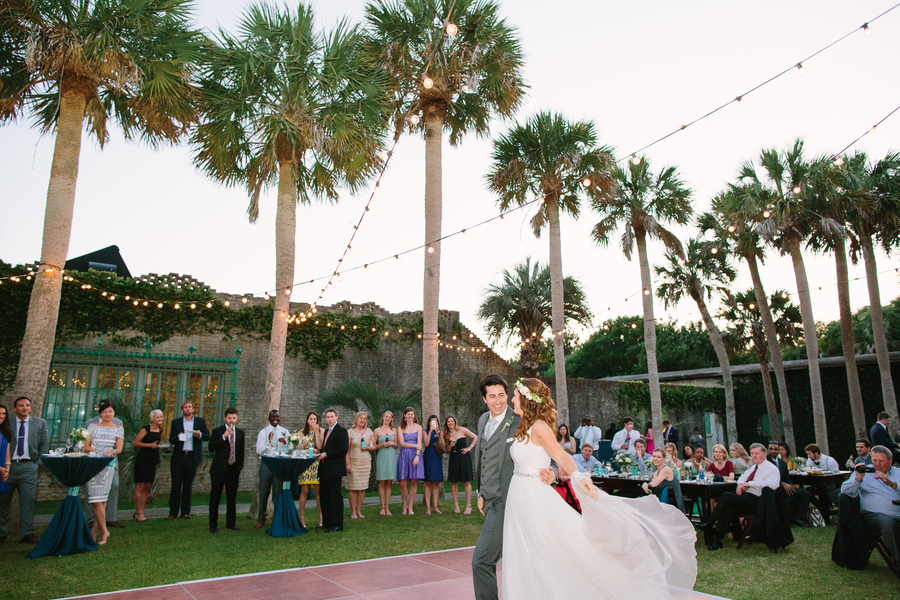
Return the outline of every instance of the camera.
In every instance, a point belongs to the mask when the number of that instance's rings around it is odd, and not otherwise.
[[[855,469],[856,472],[861,473],[873,473],[875,472],[875,468],[873,466],[869,465],[857,465]]]

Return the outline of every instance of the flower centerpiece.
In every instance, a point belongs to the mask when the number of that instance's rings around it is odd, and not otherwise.
[[[801,471],[805,470],[805,466],[807,461],[807,457],[800,457],[798,456],[793,459],[795,471]]]
[[[636,461],[632,455],[623,451],[619,451],[616,455],[613,460],[619,471],[628,475],[631,471],[632,467],[636,465]]]
[[[86,442],[90,437],[90,432],[85,428],[75,428],[70,431],[69,438],[74,441],[73,447],[75,452],[81,452]]]

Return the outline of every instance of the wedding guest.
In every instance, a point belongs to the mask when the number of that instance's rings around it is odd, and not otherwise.
[[[567,424],[562,424],[558,426],[557,435],[557,440],[562,448],[570,454],[575,456],[576,452],[576,442],[574,436],[570,436]]]
[[[107,528],[124,528],[125,526],[118,522],[117,518],[119,497],[119,472],[118,466],[113,476],[108,502],[106,508]],[[97,424],[101,422],[99,414],[84,422],[83,429],[89,429],[92,424]],[[90,514],[86,513],[85,518],[89,525],[92,523],[94,516],[92,510]],[[112,423],[118,427],[124,427],[122,422],[119,418],[114,417]]]
[[[196,470],[203,458],[202,442],[209,442],[210,436],[205,420],[193,414],[193,403],[189,400],[182,404],[182,417],[172,421],[169,440],[173,447],[171,463],[171,489],[169,501],[169,514],[165,519],[170,520],[176,519],[180,508],[182,519],[190,519],[192,485]]]
[[[226,496],[226,529],[238,531],[236,524],[236,500],[241,471],[244,463],[245,439],[244,431],[236,426],[239,411],[234,407],[227,407],[224,414],[224,424],[211,432],[208,448],[213,455],[209,472],[211,481],[209,512],[209,529],[211,533],[217,533],[219,506],[224,486]]]
[[[665,444],[663,448],[666,456],[666,461],[669,466],[679,469],[682,468],[683,462],[678,458],[677,453],[677,447],[675,443],[670,442]]]
[[[807,455],[806,468],[819,469],[823,471],[831,471],[836,472],[840,470],[837,461],[832,457],[822,454],[820,447],[816,444],[810,444],[805,447],[805,451]]]
[[[872,446],[870,441],[865,438],[861,438],[856,441],[857,458],[850,457],[846,464],[847,468],[852,470],[858,465],[872,465],[871,448]]]
[[[705,458],[705,452],[702,445],[695,445],[689,462],[693,471],[698,474],[701,470],[706,472],[711,464],[710,460]]]
[[[9,493],[10,489],[7,481],[11,464],[10,455],[10,447],[9,442],[13,439],[9,425],[7,408],[0,403],[0,461],[3,461],[0,465],[0,494],[4,494]]]
[[[647,470],[647,465],[651,463],[651,458],[647,451],[648,441],[642,438],[640,438],[634,442],[635,452],[634,457],[637,463],[638,468],[641,473],[645,473]]]
[[[782,460],[786,463],[793,462],[790,458],[791,454],[790,447],[784,442],[779,442],[778,445],[779,449],[778,452]]]
[[[10,426],[14,440],[10,440],[11,449],[6,482],[9,487],[9,493],[0,494],[0,545],[5,541],[9,527],[9,509],[13,493],[18,492],[20,513],[19,534],[21,543],[37,544],[39,540],[33,533],[34,504],[38,478],[38,466],[41,456],[49,452],[49,430],[45,420],[30,416],[31,402],[29,398],[23,396],[16,399],[13,404],[14,417]]]
[[[692,459],[694,450],[692,445],[688,444],[683,447],[682,452],[682,468],[688,472],[688,476],[693,476],[697,474],[696,470],[692,464],[691,459]]]
[[[132,446],[138,449],[134,462],[134,468],[133,472],[135,487],[133,499],[135,507],[134,520],[141,522],[146,521],[145,510],[155,476],[157,466],[161,461],[159,449],[163,431],[162,427],[164,416],[162,410],[156,409],[150,412],[148,425],[143,426],[136,436]]]
[[[599,462],[593,455],[593,447],[589,444],[582,444],[581,453],[574,457],[574,461],[579,471],[585,473],[593,473]],[[568,480],[568,474],[559,476],[562,481]]]
[[[617,431],[617,426],[615,422],[610,422],[608,426],[603,435],[603,440],[612,440],[612,439]]]
[[[391,497],[393,481],[397,479],[397,444],[394,432],[394,414],[390,411],[385,411],[382,417],[381,425],[373,431],[376,439],[374,448],[376,452],[376,473],[375,477],[378,484],[381,507],[380,514],[384,516],[392,516],[389,507]]]
[[[648,454],[652,454],[655,448],[655,444],[653,434],[652,421],[646,423],[644,437],[646,444],[646,449]]]
[[[779,441],[770,441],[768,447],[768,459],[779,468],[781,486],[785,499],[787,516],[792,526],[808,526],[808,508],[813,496],[809,491],[794,486],[790,474],[788,462],[781,455]]]
[[[637,433],[633,431],[634,425],[634,420],[628,416],[623,419],[623,429],[616,433],[612,441],[612,448],[615,453],[624,452],[634,455],[634,442],[640,437]]]
[[[719,474],[727,481],[732,481],[734,478],[734,466],[732,462],[727,459],[727,452],[723,444],[716,444],[713,449],[712,454],[713,460],[707,470],[714,475]]]
[[[280,426],[280,412],[276,410],[271,410],[268,415],[268,425],[258,432],[256,446],[256,452],[260,458],[258,470],[259,488],[259,502],[256,529],[264,528],[267,515],[268,501],[271,492],[273,504],[277,504],[283,487],[283,482],[275,477],[261,459],[266,453],[268,447],[277,447],[288,443],[289,433],[287,429]]]
[[[460,513],[458,501],[458,484],[463,483],[465,495],[465,509],[463,514],[471,515],[471,499],[472,491],[471,482],[473,478],[473,465],[470,453],[477,443],[478,438],[476,434],[464,427],[459,427],[454,416],[446,416],[442,434],[442,445],[449,450],[448,479],[451,484],[451,492],[454,502],[454,513]]]
[[[598,447],[598,443],[603,437],[603,433],[601,429],[595,426],[591,413],[583,417],[581,425],[574,433],[574,437],[578,440],[581,445],[590,444],[596,450]]]
[[[343,531],[343,500],[341,492],[341,480],[347,473],[349,438],[347,430],[338,423],[338,417],[335,409],[330,408],[324,412],[328,428],[324,434],[322,451],[319,455],[319,473],[320,489],[322,497],[323,531],[327,533]]]
[[[396,438],[400,446],[400,450],[398,458],[398,477],[404,515],[412,515],[418,480],[424,478],[424,466],[420,458],[423,447],[423,430],[419,423],[414,409],[410,407],[404,411],[402,420],[395,433]]]
[[[667,465],[666,455],[663,450],[655,449],[651,456],[652,462],[656,468],[652,479],[649,483],[645,483],[641,486],[645,493],[651,493],[658,497],[660,501],[676,505],[683,513],[684,509],[678,478],[671,467]]]
[[[367,427],[367,413],[360,411],[355,415],[353,427],[348,430],[349,446],[346,485],[349,495],[349,501],[352,519],[365,518],[361,511],[365,492],[368,487],[372,461],[371,453],[374,449],[374,439],[372,430]]]
[[[663,424],[663,436],[664,442],[673,444],[677,445],[679,441],[679,435],[677,429],[671,425],[670,421],[664,419]]]
[[[427,430],[424,435],[424,449],[423,453],[424,469],[424,497],[426,508],[426,514],[430,515],[432,511],[442,515],[438,507],[439,501],[439,492],[440,484],[443,480],[443,462],[441,458],[445,451],[445,447],[441,443],[439,420],[436,415],[431,415],[428,420]]]
[[[117,469],[117,461],[115,457],[122,452],[124,439],[124,430],[122,426],[118,426],[113,423],[114,411],[111,400],[103,400],[99,403],[98,410],[101,421],[95,424],[91,424],[88,429],[89,437],[84,446],[86,452],[101,452],[103,456],[114,458],[113,462],[94,477],[86,484],[88,502],[92,507],[94,515],[94,521],[91,527],[91,533],[98,545],[103,545],[108,541],[109,533],[106,522],[106,507],[110,492],[113,477]],[[98,527],[102,534],[101,538],[97,539]]]
[[[699,428],[695,427],[693,433],[691,440],[691,444],[694,448],[698,445],[704,445],[704,441],[703,437],[700,432]]]
[[[731,443],[730,448],[731,460],[736,477],[738,476],[748,469],[752,461],[750,456],[742,444],[738,443]]]
[[[313,488],[318,514],[318,526],[322,526],[323,521],[319,490],[319,479],[318,474],[319,462],[315,461],[308,469],[302,473],[298,481],[300,487],[299,512],[301,526],[305,527],[305,511],[310,489]],[[305,439],[301,443],[303,451],[311,448],[316,452],[321,449],[323,442],[323,432],[316,412],[309,412],[303,429],[301,433]]]

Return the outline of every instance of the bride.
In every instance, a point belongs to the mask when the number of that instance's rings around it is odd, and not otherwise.
[[[623,599],[690,598],[697,573],[694,529],[683,513],[653,496],[631,499],[609,495],[593,486],[589,474],[579,473],[573,460],[558,444],[555,436],[557,412],[548,387],[538,379],[521,379],[516,382],[513,400],[514,410],[521,419],[510,451],[515,467],[506,502],[503,539],[503,596],[505,600],[549,599],[554,598],[569,600],[590,591],[592,597]],[[572,474],[571,480],[582,507],[581,515],[570,507],[554,489],[540,482],[539,471],[549,465],[551,458],[564,470]]]

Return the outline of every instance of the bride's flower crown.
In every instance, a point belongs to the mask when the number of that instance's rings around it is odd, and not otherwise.
[[[517,390],[521,396],[529,399],[539,404],[543,404],[543,399],[536,393],[533,392],[523,383],[521,378],[516,381],[515,385]]]

